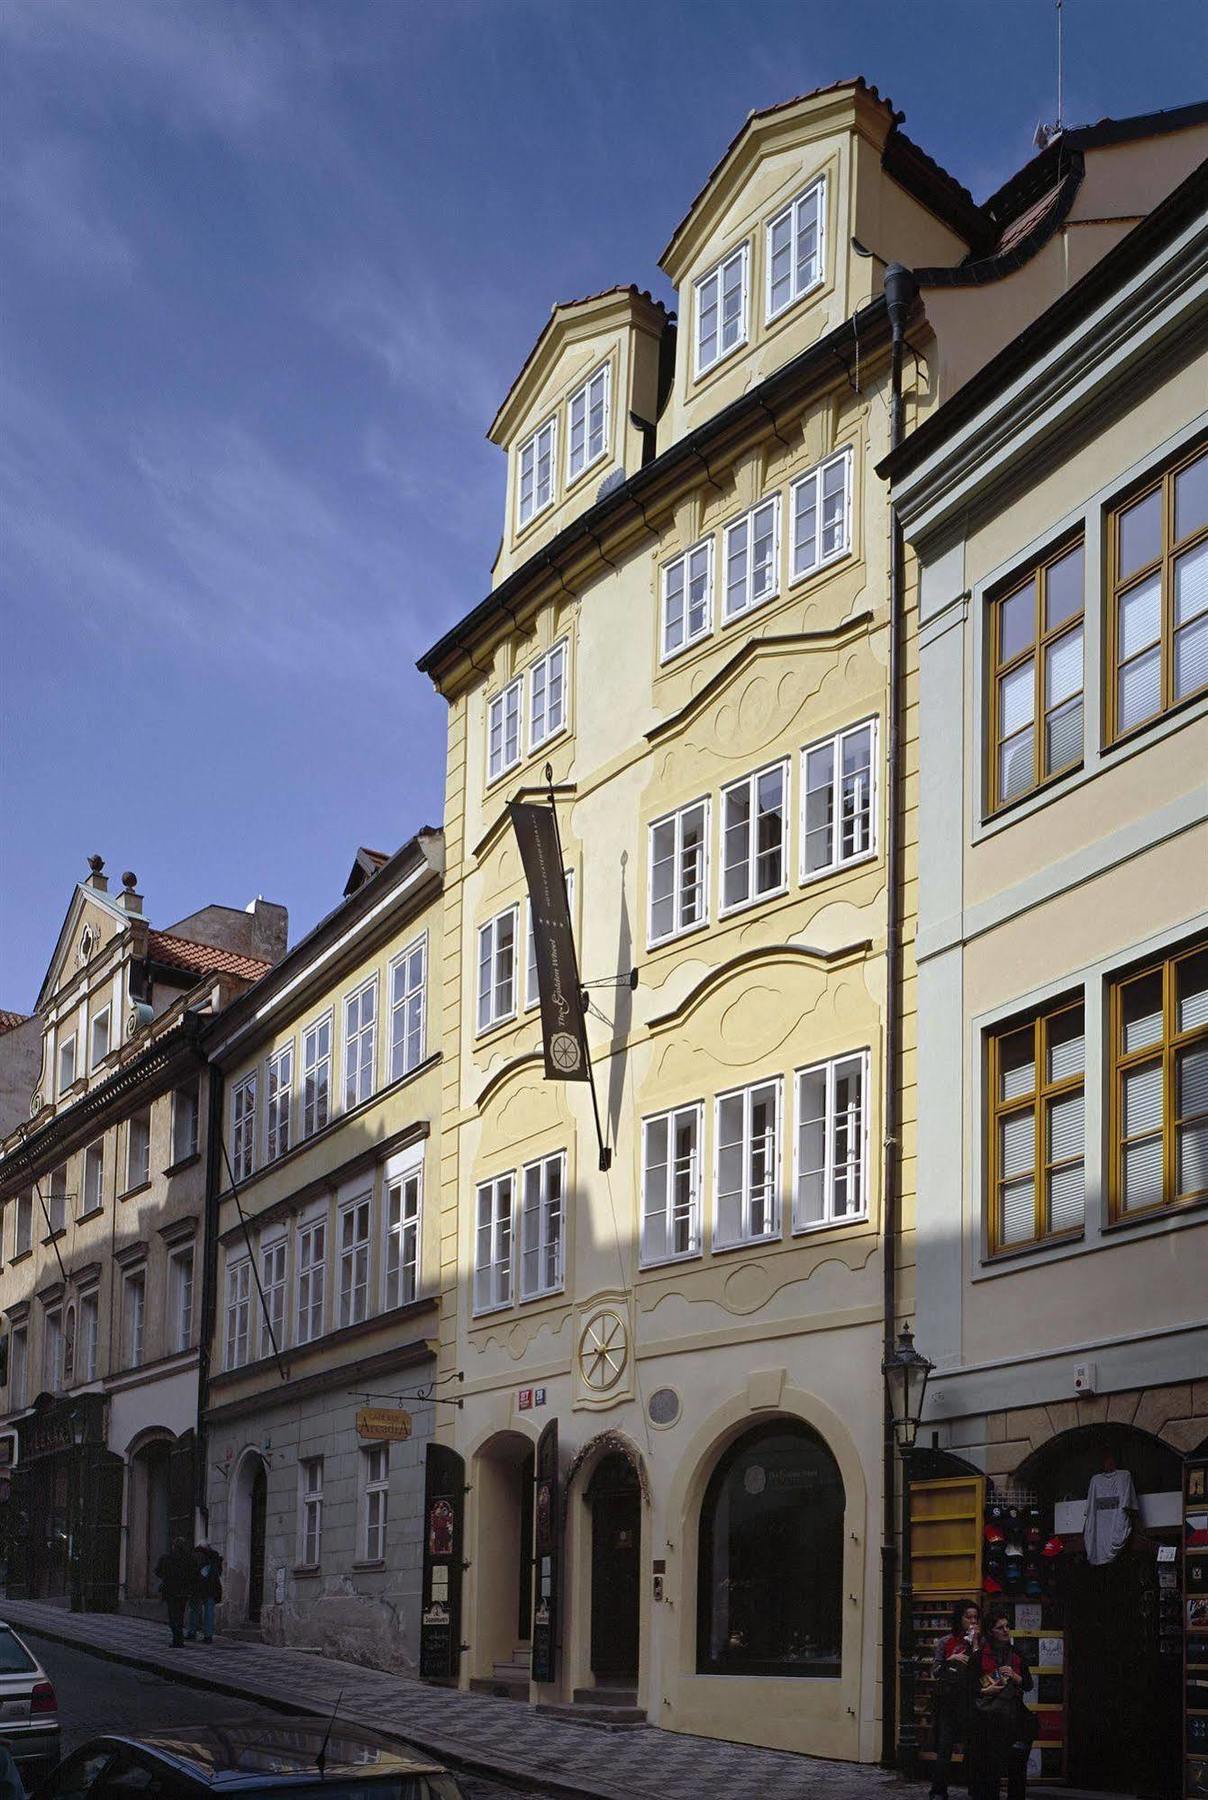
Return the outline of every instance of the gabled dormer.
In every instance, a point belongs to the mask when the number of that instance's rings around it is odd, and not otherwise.
[[[657,434],[661,453],[876,297],[888,261],[957,263],[985,228],[969,195],[899,132],[901,115],[859,78],[749,115],[662,254],[661,266],[678,291],[679,329],[674,383]]]
[[[655,425],[662,396],[660,374],[670,322],[663,306],[631,285],[556,307],[486,435],[508,454],[506,513],[501,548],[493,574],[496,585],[595,502],[605,480],[633,473],[654,454]]]

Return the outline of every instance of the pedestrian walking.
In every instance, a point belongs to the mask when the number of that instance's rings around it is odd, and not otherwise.
[[[206,1542],[194,1548],[194,1583],[189,1603],[188,1624],[185,1635],[188,1640],[193,1641],[200,1631],[205,1643],[213,1643],[215,1606],[223,1597],[221,1578],[223,1563],[221,1555]]]
[[[182,1645],[185,1609],[194,1589],[197,1566],[192,1552],[182,1537],[173,1538],[169,1552],[158,1560],[155,1573],[160,1583],[161,1596],[166,1605],[172,1645],[178,1647]]]
[[[1036,1732],[1036,1720],[1022,1697],[1033,1689],[1033,1676],[1024,1658],[1013,1648],[1010,1619],[1005,1613],[991,1612],[983,1620],[982,1647],[978,1660],[979,1688],[975,1703],[975,1746],[974,1779],[970,1789],[971,1800],[999,1800],[1002,1777],[1007,1781],[1006,1800],[1025,1800],[1028,1755]]]
[[[974,1704],[978,1685],[981,1648],[981,1610],[973,1600],[958,1600],[952,1611],[949,1633],[937,1643],[933,1667],[935,1678],[934,1746],[936,1755],[928,1800],[947,1800],[953,1752],[959,1744],[964,1754],[964,1775],[966,1786],[970,1780]]]

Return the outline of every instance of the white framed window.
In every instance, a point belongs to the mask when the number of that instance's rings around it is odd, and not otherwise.
[[[67,1305],[63,1332],[62,1385],[65,1390],[72,1388],[76,1378],[76,1341],[77,1319],[76,1307],[73,1303]]]
[[[260,1356],[268,1357],[285,1346],[285,1319],[287,1284],[287,1240],[283,1235],[260,1245],[260,1269],[264,1308],[260,1329]]]
[[[719,1096],[716,1103],[716,1212],[713,1241],[715,1248],[776,1238],[780,1234],[779,1157],[781,1083],[777,1078]]]
[[[567,643],[562,639],[533,664],[529,672],[529,748],[531,753],[561,732],[567,724]]]
[[[769,221],[766,228],[767,318],[769,322],[821,281],[824,274],[825,208],[825,178],[820,176],[795,199]]]
[[[54,1234],[65,1230],[67,1209],[67,1186],[68,1172],[66,1164],[61,1164],[51,1172],[48,1183],[47,1206],[50,1233]]]
[[[514,905],[478,929],[477,1029],[480,1033],[513,1016],[516,1011],[516,935],[518,910]]]
[[[422,1163],[394,1174],[388,1172],[385,1189],[384,1308],[388,1310],[415,1301],[418,1289],[422,1180]]]
[[[526,948],[527,952],[525,998],[526,1008],[532,1008],[539,1003],[539,991],[535,935],[532,920],[531,899],[526,898],[525,906],[526,926]],[[573,922],[574,910],[575,877],[573,869],[564,869],[564,877],[566,885],[568,910]]]
[[[103,1205],[104,1157],[103,1140],[99,1140],[85,1149],[83,1165],[83,1214],[98,1211]]]
[[[386,1443],[365,1447],[362,1451],[362,1554],[365,1562],[379,1562],[385,1559],[389,1477],[389,1448]]]
[[[374,1091],[377,1014],[377,979],[376,974],[344,1000],[344,1107],[349,1110],[370,1097]]]
[[[515,1178],[510,1172],[478,1186],[477,1193],[474,1301],[474,1310],[479,1313],[512,1304],[512,1242]]]
[[[871,719],[803,749],[802,755],[802,825],[801,878],[804,882],[875,853],[876,721]]]
[[[237,1182],[247,1180],[253,1172],[257,1100],[257,1073],[253,1071],[232,1088],[232,1151],[231,1158],[233,1179]]]
[[[58,1063],[58,1090],[61,1095],[74,1082],[76,1075],[76,1050],[77,1038],[74,1032],[60,1043]]]
[[[190,1349],[192,1337],[195,1251],[191,1245],[178,1250],[171,1256],[169,1265],[170,1335],[172,1350],[178,1354]]]
[[[746,339],[748,327],[748,243],[742,244],[695,284],[695,373],[698,378]]]
[[[703,1104],[693,1103],[643,1120],[642,1215],[641,1261],[645,1266],[699,1254],[701,1245],[702,1156],[703,1148]]]
[[[851,549],[851,453],[846,449],[791,484],[792,541],[791,546],[791,580],[803,578]]]
[[[607,453],[610,426],[611,366],[606,362],[571,397],[567,405],[568,427],[568,480],[572,481]]]
[[[127,1124],[126,1157],[126,1189],[130,1190],[144,1185],[150,1178],[150,1109],[146,1109],[130,1117]]]
[[[298,1295],[297,1322],[297,1342],[302,1345],[323,1336],[325,1303],[326,1243],[326,1219],[320,1218],[303,1224],[299,1227],[297,1241]]]
[[[661,657],[665,662],[710,632],[712,624],[712,606],[714,541],[711,537],[665,565],[662,571],[661,624]]]
[[[13,1329],[10,1340],[9,1389],[10,1406],[14,1411],[27,1405],[28,1367],[28,1327],[22,1326]]]
[[[366,1319],[368,1308],[371,1195],[366,1193],[340,1207],[338,1218],[340,1315],[341,1328]]]
[[[721,912],[727,912],[783,890],[786,884],[788,762],[783,760],[722,789],[722,883]]]
[[[566,1154],[559,1152],[526,1165],[523,1171],[520,1234],[520,1299],[526,1300],[557,1291],[563,1286],[563,1225],[565,1205]]]
[[[391,1080],[398,1079],[418,1066],[425,1058],[427,938],[425,934],[402,951],[390,965],[390,1006]]]
[[[332,1014],[328,1013],[308,1027],[303,1036],[302,1136],[307,1138],[325,1127],[330,1119],[332,1064]]]
[[[266,1071],[266,1160],[270,1162],[285,1154],[290,1147],[294,1068],[294,1046],[290,1043],[268,1057]]]
[[[95,1069],[109,1053],[111,1040],[111,1009],[107,1004],[95,1014],[92,1020],[90,1035],[90,1067]]]
[[[229,1369],[240,1367],[248,1361],[250,1350],[250,1299],[252,1275],[250,1258],[245,1255],[227,1266],[226,1294],[225,1367]]]
[[[551,418],[534,432],[520,447],[518,453],[517,512],[518,524],[521,528],[551,505],[553,501],[557,427],[556,418]]]
[[[648,943],[651,947],[705,922],[708,917],[708,851],[710,828],[710,803],[706,797],[652,824],[649,833],[649,890]]]
[[[52,1393],[61,1392],[64,1386],[65,1366],[65,1343],[62,1308],[56,1307],[46,1310],[44,1317],[44,1363],[43,1380],[46,1390]]]
[[[794,1230],[800,1230],[863,1216],[867,1213],[867,1138],[868,1052],[862,1051],[812,1066],[797,1073],[797,1127]]]
[[[755,608],[776,595],[779,589],[779,495],[775,495],[723,529],[724,579],[723,622],[728,622]]]
[[[98,1289],[91,1288],[80,1296],[78,1338],[76,1360],[78,1382],[90,1382],[96,1380],[99,1332],[99,1314]]]
[[[487,715],[487,742],[488,782],[494,781],[519,763],[522,751],[522,715],[523,677],[519,677],[488,702]]]
[[[13,1258],[29,1253],[32,1247],[33,1225],[33,1195],[31,1190],[18,1195],[14,1211],[14,1221]]]
[[[174,1164],[185,1161],[197,1154],[199,1145],[200,1096],[198,1082],[193,1082],[174,1091],[172,1103],[172,1155]]]
[[[140,1269],[126,1274],[123,1287],[123,1302],[126,1367],[138,1368],[143,1364],[145,1345],[146,1279],[145,1269]]]
[[[318,1568],[321,1558],[322,1502],[323,1490],[323,1456],[299,1459],[299,1564],[307,1568]]]

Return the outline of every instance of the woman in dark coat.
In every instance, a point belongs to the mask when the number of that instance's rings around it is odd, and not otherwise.
[[[221,1578],[223,1563],[221,1555],[206,1542],[194,1549],[195,1569],[194,1580],[190,1602],[187,1638],[193,1641],[200,1630],[206,1643],[213,1643],[215,1606],[222,1598]]]
[[[1010,1619],[1005,1613],[989,1612],[983,1621],[983,1643],[977,1662],[979,1682],[975,1716],[975,1780],[970,1790],[973,1800],[999,1800],[1002,1775],[1007,1778],[1007,1800],[1025,1800],[1028,1755],[1035,1735],[1035,1719],[1022,1698],[1033,1689],[1033,1677],[1025,1659],[1013,1648]]]
[[[182,1643],[182,1638],[185,1608],[193,1592],[195,1577],[195,1565],[193,1555],[183,1538],[173,1538],[169,1551],[158,1560],[155,1573],[161,1584],[161,1595],[166,1605],[172,1645],[179,1647]]]
[[[973,1600],[961,1600],[954,1606],[948,1634],[937,1644],[933,1667],[935,1682],[934,1744],[936,1755],[930,1790],[930,1800],[947,1800],[953,1750],[959,1743],[965,1751],[965,1777],[968,1781],[973,1704],[977,1685],[977,1665],[981,1649],[981,1617],[979,1608]]]

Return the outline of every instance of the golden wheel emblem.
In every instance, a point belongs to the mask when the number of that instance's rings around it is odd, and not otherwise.
[[[606,1392],[616,1385],[626,1365],[628,1353],[626,1326],[617,1312],[605,1310],[596,1315],[585,1327],[580,1340],[579,1355],[581,1373],[587,1386],[597,1393]]]
[[[551,1058],[557,1068],[566,1072],[574,1071],[579,1067],[581,1059],[580,1046],[577,1038],[570,1033],[558,1032],[552,1037],[550,1045]]]

